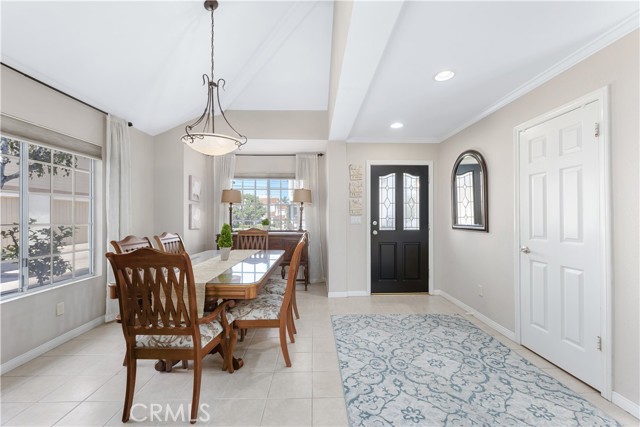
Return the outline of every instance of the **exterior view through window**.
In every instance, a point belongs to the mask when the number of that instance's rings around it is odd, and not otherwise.
[[[93,275],[93,197],[94,167],[92,159],[4,136],[0,136],[0,211],[1,243],[0,292],[2,296],[12,295]]]
[[[297,230],[299,225],[299,204],[293,202],[294,180],[285,178],[234,178],[233,183],[233,189],[239,190],[242,194],[242,204],[233,206],[233,230],[260,227],[262,219],[268,219],[270,223],[269,230]]]

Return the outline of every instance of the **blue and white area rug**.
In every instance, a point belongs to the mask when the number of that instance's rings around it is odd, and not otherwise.
[[[520,356],[461,317],[446,315],[333,315],[332,319],[350,426],[555,426],[620,426],[615,420]]]

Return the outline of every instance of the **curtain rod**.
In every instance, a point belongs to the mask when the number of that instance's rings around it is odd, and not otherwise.
[[[65,96],[72,99],[101,113],[108,116],[108,113],[94,106],[71,95],[44,82],[29,75],[13,67],[8,65],[1,61],[0,63],[4,66],[23,76],[44,86]],[[129,127],[133,126],[132,122],[127,122]]]
[[[243,156],[268,157],[294,157],[297,155],[295,154],[236,154],[236,156]],[[320,157],[324,155],[323,153],[299,153],[302,154],[315,154]]]

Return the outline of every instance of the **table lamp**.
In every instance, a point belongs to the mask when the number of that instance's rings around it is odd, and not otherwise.
[[[307,189],[294,189],[293,198],[293,202],[300,202],[300,220],[299,231],[303,231],[302,224],[303,215],[304,203],[312,203],[311,190]]]
[[[222,195],[221,200],[222,203],[229,203],[229,225],[233,231],[232,218],[232,207],[234,203],[241,203],[242,199],[241,192],[238,190],[228,189],[222,191]]]

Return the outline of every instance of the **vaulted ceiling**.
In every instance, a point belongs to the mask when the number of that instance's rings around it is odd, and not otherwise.
[[[493,111],[594,52],[638,27],[638,1],[433,2],[429,1],[247,1],[221,0],[215,15],[215,76],[228,82],[221,98],[226,111],[272,115],[278,112],[317,112],[322,121],[323,138],[356,142],[438,142]],[[210,70],[210,16],[200,1],[148,1],[68,2],[1,1],[1,52],[2,62],[101,109],[133,122],[135,127],[153,136],[200,116],[207,98],[201,76]],[[455,78],[445,82],[436,82],[433,75],[445,69],[454,70]],[[391,122],[403,122],[402,129],[390,129]]]

